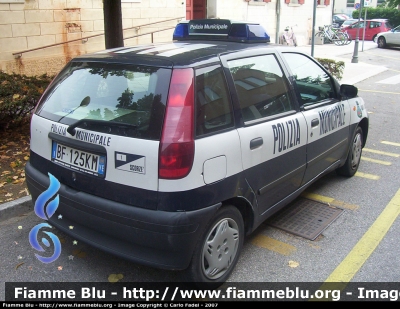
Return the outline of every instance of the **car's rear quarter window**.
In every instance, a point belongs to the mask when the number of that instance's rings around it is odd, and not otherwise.
[[[196,136],[200,136],[216,132],[233,126],[233,119],[232,108],[230,98],[222,68],[219,66],[213,66],[196,70],[195,100],[196,104]]]

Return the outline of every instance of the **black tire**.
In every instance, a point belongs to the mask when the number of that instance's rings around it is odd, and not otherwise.
[[[187,279],[197,288],[216,289],[226,281],[235,267],[240,255],[243,246],[244,238],[244,225],[242,216],[239,210],[232,206],[223,206],[216,214],[212,220],[208,224],[195,248],[191,263],[185,274]]]
[[[339,46],[346,45],[344,44],[348,41],[347,40],[344,34],[342,33],[336,33],[336,38],[334,42],[335,45]]]
[[[362,153],[363,141],[363,132],[361,127],[357,127],[352,140],[348,154],[345,164],[336,170],[337,174],[348,177],[352,177],[357,172],[360,162]]]
[[[343,36],[344,35],[346,40],[345,45],[347,45],[351,43],[352,41],[352,40],[348,34],[347,32],[343,32]]]
[[[378,48],[385,48],[386,46],[386,41],[384,37],[382,35],[380,38],[379,36],[377,42]]]

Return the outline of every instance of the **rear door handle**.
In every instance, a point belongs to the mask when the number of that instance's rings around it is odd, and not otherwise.
[[[311,127],[315,127],[319,125],[319,119],[315,118],[317,119],[313,119],[311,122]]]
[[[253,139],[250,141],[250,149],[252,150],[259,147],[263,144],[263,139],[260,137]]]

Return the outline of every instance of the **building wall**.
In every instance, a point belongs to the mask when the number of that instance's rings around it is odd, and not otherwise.
[[[354,9],[354,7],[347,7],[347,0],[335,0],[335,4],[334,11],[335,14],[349,14],[349,12],[351,13]]]
[[[253,21],[259,22],[264,26],[271,38],[271,42],[278,43],[277,39],[283,32],[286,27],[292,27],[296,37],[298,45],[308,45],[312,34],[314,2],[310,0],[305,0],[305,4],[286,4],[284,0],[271,0],[271,2],[238,0],[234,1],[230,0],[217,0],[217,18],[222,18]],[[318,26],[322,26],[327,24],[331,24],[332,18],[332,9],[333,1],[328,5],[317,5],[316,10],[315,33],[318,29]],[[280,6],[279,10],[280,14],[279,19],[277,15],[277,7]],[[279,6],[276,2],[280,1]]]
[[[343,13],[348,15],[352,18],[352,14],[355,9],[354,6],[347,7],[347,0],[335,0],[334,13]],[[369,6],[369,7],[374,8],[376,8],[378,4],[378,0],[371,0]],[[364,1],[362,0],[355,0],[354,3],[362,3],[359,1]]]
[[[52,75],[58,72],[62,66],[74,56],[105,49],[104,31],[103,0],[0,0],[0,69],[8,73],[12,72],[29,75],[39,75],[45,73]],[[122,0],[122,25],[124,29],[124,38],[153,31],[174,27],[179,20],[185,16],[185,4],[183,0]],[[125,39],[123,45],[127,46],[151,42],[151,35],[145,35],[135,38]],[[153,42],[171,41],[173,29],[154,33]],[[38,48],[40,49],[22,53],[20,57],[14,56],[14,53]],[[172,19],[171,21],[145,26],[145,24],[152,23]],[[57,44],[65,41],[73,41],[66,44]],[[40,48],[48,45],[55,45],[47,48]]]
[[[57,73],[73,56],[105,49],[104,34],[103,0],[0,0],[0,69],[8,73],[12,72],[29,75],[37,75],[45,73],[52,75]],[[284,0],[273,0],[266,2],[259,0],[207,0],[207,17],[260,22],[266,29],[271,38],[271,42],[279,42],[279,37],[287,26],[292,26],[299,46],[309,44],[312,31],[313,1],[307,0],[302,5],[290,3],[286,4]],[[179,20],[185,16],[186,0],[122,0],[122,21],[124,32],[124,45],[129,46],[151,42],[151,36],[147,35],[131,38],[136,35],[158,30],[164,30],[153,34],[153,42],[165,42],[171,40],[174,27]],[[316,29],[320,26],[331,22],[332,10],[332,4],[325,6],[317,6],[316,11]],[[146,24],[170,19],[170,21],[144,26]],[[18,58],[18,52],[32,50],[21,54]],[[279,17],[276,9],[280,6]],[[65,45],[60,43],[69,41]]]

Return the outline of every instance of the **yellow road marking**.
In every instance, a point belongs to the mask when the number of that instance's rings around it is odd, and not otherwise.
[[[319,290],[327,291],[340,290],[344,290],[348,284],[360,269],[382,240],[393,223],[396,220],[400,213],[400,188],[395,195],[379,216],[363,236],[343,260],[329,276],[320,287]],[[328,295],[325,299],[310,299],[310,301],[317,301],[332,300],[332,295]]]
[[[378,150],[371,149],[367,148],[363,148],[363,151],[368,152],[384,155],[394,157],[400,157],[400,154],[393,153],[380,151]]]
[[[355,176],[356,176],[372,180],[379,180],[380,178],[380,176],[371,174],[364,173],[360,172],[356,172]]]
[[[342,285],[344,289],[343,283],[347,283],[351,281],[354,276],[373,252],[382,240],[393,223],[400,214],[400,188],[379,216],[363,236],[345,258],[330,275],[325,282],[335,282]]]
[[[382,144],[393,145],[391,146],[396,146],[400,147],[400,143],[391,142],[387,141],[381,141]]]
[[[390,92],[386,91],[370,90],[359,89],[357,90],[367,92],[382,93],[389,94],[393,94],[397,95],[400,94],[399,92]]]
[[[296,251],[296,247],[290,245],[285,243],[263,235],[257,235],[252,239],[251,243],[259,247],[265,248],[283,255],[289,255],[295,251]]]
[[[365,157],[361,157],[361,161],[362,160],[375,163],[389,166],[389,165],[393,164],[391,162],[387,161],[378,160]]]
[[[302,194],[303,197],[311,199],[317,201],[325,203],[327,203],[330,205],[342,208],[351,210],[355,210],[359,208],[359,205],[349,204],[342,201],[336,200],[332,198],[316,194],[307,192],[306,192]]]

